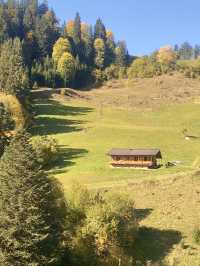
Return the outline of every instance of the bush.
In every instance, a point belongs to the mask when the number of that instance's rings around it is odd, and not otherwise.
[[[105,69],[105,73],[106,77],[107,80],[118,79],[119,77],[119,67],[115,65],[111,65]]]
[[[177,61],[176,68],[179,72],[183,73],[187,78],[195,78],[199,76],[200,74],[200,59],[198,58],[199,59],[191,60],[181,60]]]
[[[200,227],[198,227],[194,229],[193,234],[193,238],[196,244],[200,245]]]
[[[92,74],[93,82],[96,83],[94,84],[98,86],[100,85],[106,80],[106,76],[104,71],[99,69],[94,69],[96,70],[93,70]]]
[[[39,137],[33,140],[33,149],[35,150],[37,158],[38,163],[44,168],[56,162],[59,158],[59,151],[60,153],[59,147],[57,141],[53,138],[45,136],[41,136],[43,137]]]
[[[129,67],[128,72],[128,77],[129,79],[136,78],[150,78],[161,74],[161,68],[160,64],[156,61],[149,57],[145,56],[146,57],[139,58],[133,61],[132,65]]]
[[[123,79],[127,78],[127,68],[123,67],[120,67],[120,68],[118,73],[119,79]]]
[[[71,210],[70,219],[70,227],[74,233],[72,236],[72,241],[74,245],[73,251],[78,263],[74,265],[89,265],[90,260],[96,265],[118,265],[118,261],[122,256],[124,265],[130,261],[129,252],[131,252],[137,236],[138,226],[135,214],[134,203],[127,193],[123,192],[117,193],[112,191],[110,192],[94,192],[87,190],[87,188],[78,183],[73,183],[71,187],[66,192],[66,197]]]

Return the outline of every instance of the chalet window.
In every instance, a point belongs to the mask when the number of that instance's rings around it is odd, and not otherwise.
[[[144,156],[144,161],[148,161],[148,156]]]

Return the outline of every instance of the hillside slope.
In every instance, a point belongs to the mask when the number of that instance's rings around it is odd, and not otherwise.
[[[138,260],[151,260],[155,263],[167,257],[170,261],[170,265],[187,266],[199,266],[200,256],[200,248],[193,243],[192,233],[195,226],[200,224],[199,194],[200,180],[198,172],[200,165],[200,139],[186,140],[182,130],[186,129],[194,135],[200,136],[200,81],[187,79],[178,75],[174,76],[164,76],[153,79],[136,80],[132,82],[126,80],[109,82],[102,87],[87,91],[76,91],[76,98],[72,95],[62,96],[53,90],[49,90],[40,97],[40,91],[35,102],[36,122],[33,132],[35,136],[47,134],[56,138],[61,147],[60,159],[51,172],[62,184],[64,189],[67,190],[71,179],[76,179],[88,185],[90,189],[128,189],[135,202],[141,227],[137,246],[133,252],[137,254]],[[109,164],[110,158],[106,155],[109,149],[114,147],[156,147],[161,149],[163,156],[163,166],[157,170],[125,169],[112,169]],[[165,168],[165,163],[172,160],[179,160],[181,164],[171,168]]]
[[[190,79],[186,78],[182,75],[177,73],[171,76],[165,75],[153,78],[139,79],[132,80],[110,81],[106,83],[101,87],[90,91],[85,93],[90,98],[92,102],[96,102],[103,105],[110,106],[115,106],[127,108],[136,108],[151,109],[164,105],[187,102],[188,100],[197,99],[200,95],[200,80],[196,79]]]

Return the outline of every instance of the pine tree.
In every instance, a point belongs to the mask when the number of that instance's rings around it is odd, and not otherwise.
[[[107,31],[106,34],[106,62],[105,61],[106,66],[110,66],[109,65],[114,63],[115,59],[115,45],[114,36],[112,31]]]
[[[89,65],[91,66],[93,63],[93,39],[92,26],[89,25],[85,23],[82,23],[81,26],[81,37],[83,44],[83,50],[84,62]]]
[[[1,49],[0,60],[0,91],[9,94],[20,95],[24,94],[24,93],[27,88],[27,78],[26,71],[24,66],[22,50],[22,45],[19,39],[17,37],[16,39],[5,42]]]
[[[0,161],[0,247],[0,265],[9,266],[31,266],[66,265],[60,261],[62,260],[63,238],[65,218],[65,206],[62,193],[60,192],[56,183],[42,171],[37,163],[35,154],[30,143],[29,135],[23,132],[15,137],[5,151]]]
[[[32,0],[28,1],[28,4],[25,10],[24,18],[23,19],[23,23],[25,32],[28,32],[34,29],[35,29],[37,17],[38,4],[38,0]]]
[[[78,45],[81,41],[81,19],[79,13],[77,13],[74,21],[74,34],[73,39],[75,44]]]
[[[179,56],[181,60],[188,60],[192,59],[193,53],[193,49],[191,45],[187,42],[185,42],[180,46],[179,51]]]
[[[38,20],[36,27],[36,36],[40,50],[41,56],[44,57],[52,54],[53,46],[60,34],[59,33],[58,22],[56,17],[53,11],[48,11],[39,19]]]
[[[106,41],[106,30],[105,26],[100,18],[96,21],[96,23],[94,29],[94,35],[95,39],[97,38],[104,39],[102,40]]]

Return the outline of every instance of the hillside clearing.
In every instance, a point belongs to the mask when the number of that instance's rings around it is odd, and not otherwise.
[[[56,96],[54,99],[40,100],[34,105],[37,113],[36,123],[34,130],[34,135],[50,135],[55,137],[61,146],[62,154],[60,162],[55,167],[52,172],[66,187],[70,179],[77,178],[83,182],[90,185],[99,187],[99,183],[104,187],[107,182],[113,182],[113,184],[127,180],[128,183],[142,180],[161,179],[173,174],[195,171],[199,166],[197,159],[199,155],[200,145],[199,139],[191,140],[186,140],[182,133],[185,128],[196,135],[200,135],[200,112],[199,105],[189,102],[167,106],[163,104],[159,109],[149,110],[124,108],[120,105],[117,107],[114,105],[100,107],[96,102],[92,102],[85,99],[81,99]],[[112,148],[160,148],[163,155],[163,165],[160,169],[154,170],[124,169],[115,169],[111,168],[109,163],[110,159],[106,153]],[[175,167],[169,168],[164,167],[165,163],[169,161],[180,161],[181,163]],[[124,92],[121,88],[121,94]]]
[[[108,90],[105,88],[79,93],[88,96],[84,98],[62,97],[58,95],[48,99],[36,99],[35,108],[37,114],[36,123],[33,129],[34,136],[47,134],[56,138],[61,146],[61,159],[51,172],[59,179],[65,190],[73,178],[87,184],[90,189],[127,189],[134,199],[141,227],[136,249],[132,252],[137,253],[138,260],[146,259],[156,262],[167,257],[172,266],[176,261],[179,266],[199,266],[200,257],[200,248],[194,244],[192,234],[194,227],[200,223],[200,200],[199,195],[200,179],[198,174],[200,163],[200,139],[186,140],[182,132],[186,129],[194,135],[200,135],[200,107],[195,102],[198,97],[197,89],[193,92],[196,96],[190,98],[184,97],[182,102],[176,101],[172,104],[166,100],[166,102],[160,101],[155,107],[152,101],[151,108],[143,108],[143,105],[124,105],[124,88]],[[160,148],[163,155],[163,165],[160,169],[154,170],[128,169],[115,169],[110,167],[109,162],[110,158],[106,154],[112,147],[125,148]],[[180,161],[181,163],[174,167],[168,168],[164,166],[167,161]],[[119,99],[119,105],[112,101],[112,94],[116,91],[115,97]],[[131,94],[135,87],[126,90]],[[137,103],[138,98],[134,98]],[[105,105],[106,98],[108,101]],[[144,90],[139,97],[144,93]]]

